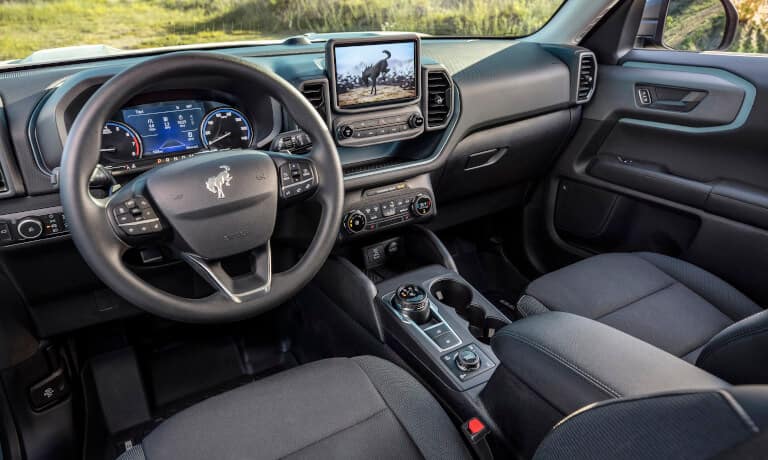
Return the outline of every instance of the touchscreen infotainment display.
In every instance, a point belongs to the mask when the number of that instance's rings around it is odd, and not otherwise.
[[[341,109],[347,109],[386,105],[411,101],[418,98],[417,77],[418,49],[416,40],[402,40],[390,42],[354,43],[335,44],[332,48],[335,84],[336,106]]]
[[[123,117],[126,123],[135,129],[140,136],[144,145],[144,157],[158,155],[197,150],[201,148],[200,125],[205,114],[203,103],[195,101],[177,101],[175,102],[148,104],[134,107],[123,110]]]

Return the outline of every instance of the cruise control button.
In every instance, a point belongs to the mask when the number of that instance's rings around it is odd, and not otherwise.
[[[128,213],[129,211],[127,207],[123,206],[119,206],[115,208],[114,212],[116,216]]]
[[[120,215],[117,217],[119,225],[120,224],[126,224],[132,222],[133,220],[132,216],[128,214],[122,214],[124,215]]]

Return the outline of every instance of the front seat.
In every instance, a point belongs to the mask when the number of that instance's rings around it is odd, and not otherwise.
[[[550,311],[562,311],[586,317],[606,324],[636,337],[698,366],[733,384],[753,384],[768,383],[768,366],[760,365],[768,360],[768,313],[729,284],[710,273],[681,260],[655,253],[614,253],[594,256],[541,277],[530,284],[518,303],[518,310],[524,316]]]
[[[412,376],[392,363],[373,357],[337,358],[315,362],[274,375],[204,401],[173,416],[156,428],[138,445],[124,453],[118,460],[188,460],[205,459],[230,460],[324,458],[328,459],[381,458],[471,459],[470,455],[459,433],[439,404]]]

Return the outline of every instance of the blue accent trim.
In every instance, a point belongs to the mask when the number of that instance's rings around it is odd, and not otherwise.
[[[618,123],[623,123],[696,134],[722,132],[737,129],[744,125],[752,110],[756,96],[757,91],[754,85],[748,81],[728,71],[708,67],[686,66],[629,61],[622,66],[634,68],[664,70],[711,75],[725,80],[743,88],[745,95],[740,109],[737,115],[731,123],[724,125],[705,127],[692,127],[670,123],[665,123],[629,118],[621,118]]]

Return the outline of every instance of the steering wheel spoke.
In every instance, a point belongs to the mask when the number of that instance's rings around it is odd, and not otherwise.
[[[271,250],[269,241],[265,245],[250,251],[251,265],[249,273],[234,277],[227,273],[221,261],[209,261],[195,254],[187,252],[181,253],[181,258],[188,264],[215,289],[229,301],[239,304],[267,295],[271,291],[272,283]]]

